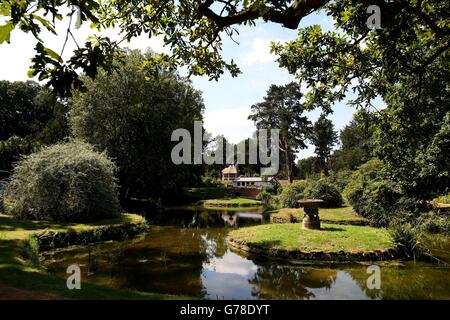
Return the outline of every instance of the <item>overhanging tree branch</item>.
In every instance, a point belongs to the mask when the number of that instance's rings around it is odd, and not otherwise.
[[[208,0],[199,5],[198,10],[199,15],[204,16],[213,21],[220,30],[235,24],[240,24],[244,22],[254,20],[260,18],[269,21],[282,24],[285,28],[293,29],[297,28],[302,18],[308,15],[326,4],[329,0],[312,0],[306,1],[298,0],[285,10],[281,10],[277,8],[266,6],[262,7],[258,6],[251,6],[236,13],[237,14],[226,16],[221,16],[214,12],[210,7],[214,1],[212,0]]]

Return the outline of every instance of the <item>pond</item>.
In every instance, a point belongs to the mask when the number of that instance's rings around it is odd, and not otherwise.
[[[66,278],[66,268],[72,264],[80,264],[82,271],[82,280],[118,288],[125,288],[148,292],[164,293],[213,299],[450,299],[450,268],[445,263],[437,264],[418,262],[387,262],[377,263],[381,269],[381,289],[368,289],[366,283],[369,276],[367,269],[370,263],[337,264],[333,263],[309,263],[305,261],[279,261],[249,256],[232,250],[227,246],[226,237],[229,229],[252,224],[267,223],[261,208],[237,209],[209,209],[194,207],[172,210],[148,219],[152,225],[148,233],[136,239],[123,242],[111,242],[48,253],[44,254],[44,264],[52,273]],[[433,251],[445,261],[450,263],[450,237],[430,236],[425,240],[432,245]]]

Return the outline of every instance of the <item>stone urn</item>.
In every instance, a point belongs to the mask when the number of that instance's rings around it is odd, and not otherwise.
[[[299,205],[304,208],[304,217],[302,223],[303,229],[320,229],[319,207],[323,200],[317,199],[304,199],[298,201]]]

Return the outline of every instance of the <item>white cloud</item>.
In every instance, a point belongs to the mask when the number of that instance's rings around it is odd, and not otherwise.
[[[259,38],[255,38],[252,43],[250,51],[243,56],[243,61],[244,65],[252,65],[260,63],[268,63],[276,61],[276,55],[270,53],[270,47],[272,40],[265,39]]]
[[[231,252],[227,252],[223,257],[219,258],[213,258],[208,264],[204,264],[204,268],[210,271],[218,273],[229,274],[236,274],[241,276],[246,277],[252,274],[257,270],[257,266],[251,261],[243,258]]]
[[[204,117],[204,126],[206,130],[214,136],[219,135],[224,135],[227,140],[233,143],[237,143],[253,135],[251,134],[256,130],[253,121],[247,119],[250,113],[250,107],[236,107],[234,108],[206,109]]]
[[[34,48],[37,41],[30,32],[28,34],[16,29],[11,34],[11,40],[10,44],[4,43],[0,46],[0,80],[20,81],[29,80],[27,76],[27,72],[31,63],[31,59],[35,54]],[[140,49],[144,51],[149,48],[158,53],[169,53],[170,49],[164,46],[163,36],[158,36],[150,38],[146,35],[142,35],[128,42],[121,43],[123,47],[128,47],[132,49]],[[63,20],[56,23],[56,28],[57,36],[46,30],[42,31],[41,38],[45,40],[45,46],[53,50],[58,53],[60,53],[64,43],[68,21],[67,17]],[[72,32],[77,42],[82,46],[88,37],[99,33],[96,29],[92,30],[87,23],[83,23],[80,29],[72,28]],[[66,45],[63,57],[65,60],[71,57],[74,51],[77,47],[74,41],[70,37]],[[107,36],[114,40],[119,40],[122,38],[119,34],[119,29],[107,29],[100,32],[101,36]],[[0,19],[0,25],[2,24]]]

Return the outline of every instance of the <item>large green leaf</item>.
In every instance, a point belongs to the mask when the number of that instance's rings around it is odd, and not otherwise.
[[[2,44],[4,42],[10,43],[10,34],[11,32],[14,28],[13,22],[10,20],[11,21],[7,21],[7,22],[5,25],[1,25],[0,28],[0,44]]]
[[[56,35],[56,32],[51,22],[45,19],[44,18],[37,15],[34,15],[34,18],[40,22],[43,25],[51,32]]]
[[[50,57],[56,60],[61,62],[62,60],[61,56],[57,53],[51,49],[46,47],[45,46],[44,50]]]

